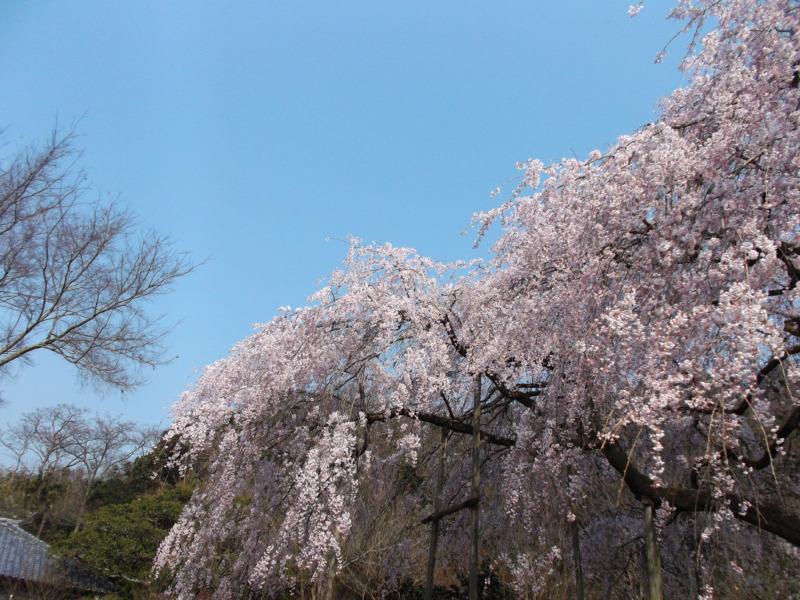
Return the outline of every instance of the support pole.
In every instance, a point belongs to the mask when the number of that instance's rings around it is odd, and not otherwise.
[[[435,518],[432,522],[431,533],[424,600],[432,600],[434,576],[437,549],[441,518]],[[441,431],[440,453],[437,480],[433,508],[433,514],[438,515],[441,510],[441,500],[445,478],[445,467],[447,452],[447,441],[449,429],[445,427]]]
[[[580,539],[579,534],[580,528],[577,517],[578,508],[574,501],[570,499],[570,509],[574,517],[570,524],[572,537],[573,552],[575,583],[576,589],[575,600],[584,600],[584,583],[580,547]],[[573,475],[573,470],[571,466],[567,466],[567,489],[570,489],[570,481]]]
[[[479,499],[480,471],[480,414],[481,392],[481,378],[478,374],[475,379],[475,387],[473,401],[472,425],[473,429],[472,475],[471,498]],[[478,600],[479,544],[479,500],[471,509],[470,548],[469,583],[469,600]]]
[[[653,521],[653,515],[654,507],[652,502],[646,499],[644,508],[645,512],[645,542],[647,569],[649,584],[649,600],[663,600],[663,590],[661,560],[657,537]]]
[[[580,550],[579,527],[577,519],[571,522],[572,537],[575,574],[576,596],[576,600],[584,600],[584,585]]]
[[[333,600],[334,588],[334,578],[335,572],[336,558],[335,553],[332,552],[329,559],[328,570],[328,576],[326,588],[326,592],[325,596],[326,600]]]

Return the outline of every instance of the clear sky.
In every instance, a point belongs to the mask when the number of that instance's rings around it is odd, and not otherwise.
[[[410,247],[439,260],[473,259],[474,230],[461,237],[474,212],[489,209],[506,196],[491,200],[490,191],[517,174],[515,163],[534,157],[549,161],[587,153],[654,119],[657,99],[682,84],[677,65],[686,41],[679,39],[662,65],[653,60],[679,27],[665,18],[672,2],[650,0],[636,19],[628,18],[629,0],[480,1],[268,0],[258,2],[10,0],[0,3],[0,124],[7,127],[5,155],[23,143],[43,141],[56,123],[65,128],[76,119],[83,165],[98,193],[120,198],[148,225],[172,236],[176,249],[189,251],[194,262],[209,260],[151,307],[176,325],[168,341],[174,362],[153,372],[148,384],[127,394],[81,389],[71,366],[45,354],[33,355],[35,364],[4,374],[0,390],[8,405],[0,409],[0,426],[39,406],[69,401],[142,422],[168,423],[167,410],[203,366],[227,355],[231,346],[251,333],[253,323],[269,321],[280,305],[298,306],[344,258],[346,246],[329,238],[355,237]]]

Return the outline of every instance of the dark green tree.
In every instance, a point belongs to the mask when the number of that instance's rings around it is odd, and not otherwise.
[[[152,562],[159,544],[176,521],[184,505],[192,494],[191,486],[180,484],[174,487],[165,488],[156,495],[140,497],[127,504],[116,504],[105,506],[86,516],[83,529],[53,546],[53,550],[61,556],[78,559],[87,566],[111,580],[121,589],[123,597],[132,597],[134,593],[153,585],[150,573]]]

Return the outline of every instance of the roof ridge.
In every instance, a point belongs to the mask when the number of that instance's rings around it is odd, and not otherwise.
[[[0,525],[10,530],[13,534],[26,539],[30,542],[40,545],[46,549],[50,548],[48,544],[25,530],[20,526],[21,520],[8,518],[4,517],[0,517]]]

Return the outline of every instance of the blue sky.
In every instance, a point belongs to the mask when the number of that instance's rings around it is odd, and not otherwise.
[[[176,249],[188,251],[195,262],[208,261],[151,306],[153,313],[176,325],[168,341],[174,362],[153,372],[148,384],[125,395],[80,387],[72,367],[46,355],[33,355],[35,364],[4,373],[0,390],[8,405],[0,409],[0,426],[39,406],[70,401],[141,422],[167,423],[167,410],[205,365],[226,356],[231,346],[251,333],[253,323],[269,321],[280,305],[298,306],[344,258],[346,246],[329,238],[355,237],[409,247],[439,260],[473,259],[474,231],[462,236],[474,212],[494,207],[491,190],[517,174],[515,163],[534,157],[550,162],[575,154],[579,157],[654,119],[655,101],[682,83],[677,66],[685,41],[679,39],[662,65],[653,60],[679,27],[665,18],[672,2],[651,0],[634,20],[627,15],[629,1],[405,1],[121,2],[32,0],[0,3],[0,125],[7,126],[5,154],[22,144],[44,140],[56,123],[66,128],[76,119],[82,163],[97,193],[119,198],[136,212],[142,223],[172,236]]]

